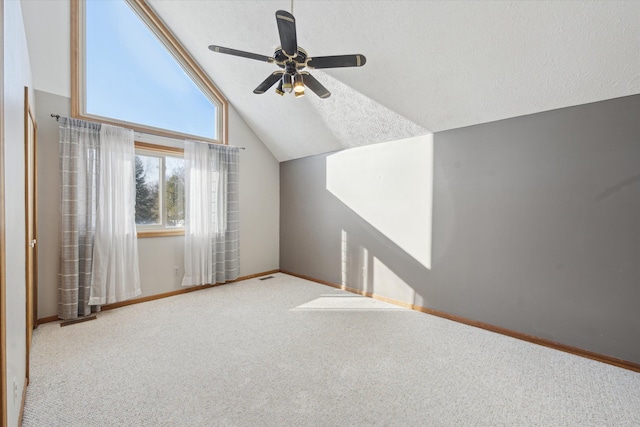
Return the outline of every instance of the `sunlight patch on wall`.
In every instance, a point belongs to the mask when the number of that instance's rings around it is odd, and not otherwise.
[[[373,259],[373,286],[372,293],[378,295],[409,303],[415,303],[416,292],[412,287],[405,282],[386,265],[375,256]]]
[[[433,181],[433,135],[427,135],[346,150],[327,156],[326,163],[326,188],[343,203],[409,255],[427,268],[431,268]],[[343,232],[343,245],[345,245],[345,237]]]
[[[370,273],[369,268],[371,254],[370,256],[368,249],[360,245],[355,245],[349,241],[349,234],[343,229],[341,232],[341,281],[342,289],[352,288],[357,289],[366,293],[370,291]]]
[[[320,99],[308,89],[306,97],[317,111],[329,129],[340,143],[343,148],[350,148],[407,138],[415,136],[431,134],[430,131],[371,99],[335,78],[320,70],[312,70],[313,76],[332,92],[330,98]]]
[[[343,289],[348,286],[349,257],[348,254],[348,237],[347,232],[343,229],[341,232],[341,284]]]

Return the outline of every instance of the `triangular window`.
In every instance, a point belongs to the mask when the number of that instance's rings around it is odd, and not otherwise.
[[[226,113],[226,101],[208,78],[186,52],[143,0],[73,0],[76,10],[78,35],[77,82],[73,115],[79,117],[124,125],[144,132],[182,138],[189,137],[224,143],[224,117]]]

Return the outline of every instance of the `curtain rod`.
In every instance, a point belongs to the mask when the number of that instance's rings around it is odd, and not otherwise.
[[[58,123],[61,116],[57,114],[52,114],[54,113],[50,114],[51,117],[56,119],[56,123],[57,121]],[[246,148],[244,147],[235,147],[237,148],[241,150],[246,150]],[[198,141],[198,142],[202,142],[210,144],[216,144],[202,141]],[[233,148],[234,146],[226,145]],[[220,145],[225,145],[223,144],[217,144]],[[139,131],[138,133],[140,133]]]

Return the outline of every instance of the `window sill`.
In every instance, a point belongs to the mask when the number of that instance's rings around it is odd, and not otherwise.
[[[185,234],[184,228],[179,230],[159,230],[137,231],[137,237],[140,238],[163,237],[178,236],[184,236]]]

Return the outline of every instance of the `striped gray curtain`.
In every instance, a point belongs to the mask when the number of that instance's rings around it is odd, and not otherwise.
[[[185,274],[182,286],[222,283],[238,278],[240,269],[239,256],[239,152],[237,147],[230,147],[217,144],[208,144],[191,141],[185,141],[185,183],[186,205],[185,238]]]
[[[217,201],[213,203],[211,209],[215,219],[216,228],[219,238],[212,240],[214,260],[216,267],[216,283],[237,279],[240,273],[239,226],[240,222],[239,201],[239,148],[217,144],[208,144],[211,158],[212,170],[217,171],[214,190],[218,194]]]
[[[67,320],[87,315],[94,311],[98,311],[99,307],[89,305],[92,271],[93,248],[97,203],[98,173],[100,146],[100,124],[87,122],[80,120],[61,117],[59,121],[60,211],[61,216],[58,291],[58,318]]]

